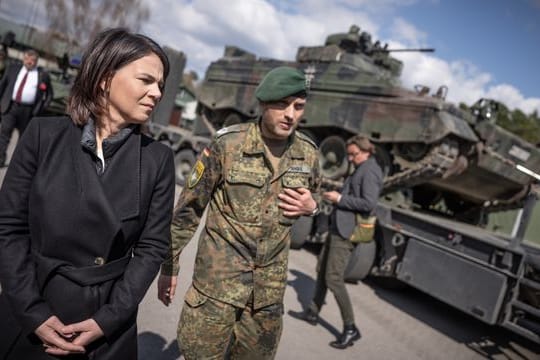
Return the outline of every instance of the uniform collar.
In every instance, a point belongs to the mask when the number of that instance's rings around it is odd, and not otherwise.
[[[253,123],[248,127],[246,139],[242,149],[244,153],[252,155],[262,153],[264,154],[265,151],[264,144],[260,129],[260,118],[257,123]],[[286,149],[284,154],[288,153],[291,158],[299,158],[301,159],[305,157],[304,152],[300,143],[296,138],[296,131],[289,137],[289,142]]]

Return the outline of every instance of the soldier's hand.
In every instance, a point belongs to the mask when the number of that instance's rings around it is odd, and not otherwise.
[[[60,356],[79,353],[84,353],[85,351],[84,347],[79,344],[73,344],[72,342],[73,335],[63,333],[64,324],[55,316],[51,316],[34,331],[35,333],[43,343],[44,348],[46,353],[53,355]]]
[[[174,297],[177,284],[177,276],[160,275],[158,279],[158,298],[164,305],[168,306],[172,301]]]
[[[293,189],[289,188],[285,188],[277,197],[282,201],[277,204],[283,211],[283,215],[289,217],[296,217],[304,215],[311,215],[316,208],[317,204],[313,198],[311,193],[309,189],[303,188],[299,188]]]

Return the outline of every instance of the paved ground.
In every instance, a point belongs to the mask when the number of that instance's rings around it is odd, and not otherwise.
[[[398,291],[386,290],[372,281],[348,285],[358,324],[362,332],[362,339],[353,346],[345,350],[335,350],[327,345],[341,329],[341,320],[336,303],[331,293],[321,314],[322,324],[313,326],[293,318],[288,312],[302,310],[302,304],[308,303],[313,290],[316,258],[312,251],[304,249],[290,251],[289,281],[285,297],[284,330],[276,359],[412,359],[540,359],[540,349],[528,341],[502,329],[485,325],[475,319],[412,288]],[[171,360],[181,358],[175,339],[175,333],[183,296],[190,282],[196,248],[196,239],[188,245],[181,258],[180,289],[173,304],[167,308],[156,300],[156,283],[151,287],[141,306],[139,316],[139,346],[142,359]]]
[[[345,350],[336,350],[328,346],[341,329],[342,324],[337,306],[331,294],[327,297],[327,304],[321,313],[322,323],[316,327],[290,317],[288,311],[301,311],[303,306],[308,303],[313,290],[316,258],[312,250],[291,250],[289,270],[289,282],[285,297],[284,330],[276,359],[359,359],[464,359],[540,359],[540,347],[501,328],[487,326],[473,318],[412,288],[396,291],[384,289],[371,280],[357,284],[348,285],[358,324],[364,337],[354,346]],[[139,309],[139,340],[140,358],[144,360],[172,360],[182,358],[175,340],[177,323],[184,294],[191,280],[196,244],[196,238],[188,245],[181,258],[180,286],[173,304],[167,308],[157,301],[155,282],[151,287]],[[0,172],[0,182],[6,172],[4,167]]]

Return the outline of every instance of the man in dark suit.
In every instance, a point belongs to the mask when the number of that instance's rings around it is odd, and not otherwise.
[[[5,165],[7,148],[13,132],[15,128],[19,131],[19,137],[23,133],[31,118],[38,115],[48,106],[52,99],[53,95],[53,91],[48,73],[42,69],[37,67],[38,57],[38,53],[32,49],[24,51],[22,64],[15,64],[7,68],[0,82],[0,107],[2,118],[0,125],[0,167]]]
[[[344,349],[351,345],[362,336],[355,325],[352,305],[344,283],[344,273],[354,246],[349,240],[356,225],[356,214],[358,213],[364,217],[371,216],[376,206],[383,183],[383,174],[375,159],[370,156],[374,153],[374,147],[366,136],[357,135],[347,140],[347,153],[348,159],[355,167],[354,173],[346,179],[341,193],[336,191],[324,192],[323,197],[333,203],[334,209],[330,218],[330,237],[326,242],[319,259],[316,287],[313,299],[308,309],[302,314],[302,318],[314,326],[318,321],[318,315],[324,302],[328,288],[332,291],[339,307],[344,324],[344,330],[337,340],[330,343],[333,348]]]

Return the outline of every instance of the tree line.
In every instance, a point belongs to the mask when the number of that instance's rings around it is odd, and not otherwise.
[[[540,147],[540,118],[537,109],[528,115],[519,109],[510,110],[506,105],[499,103],[498,105],[498,109],[495,114],[495,123],[503,128],[537,146]],[[469,110],[471,107],[461,102],[459,107],[465,110]]]

